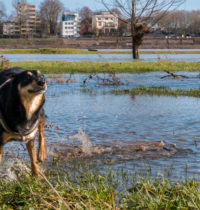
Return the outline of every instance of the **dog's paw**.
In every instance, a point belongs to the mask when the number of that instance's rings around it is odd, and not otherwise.
[[[40,162],[44,162],[46,158],[46,153],[44,148],[42,151],[41,149],[38,153],[38,161]]]

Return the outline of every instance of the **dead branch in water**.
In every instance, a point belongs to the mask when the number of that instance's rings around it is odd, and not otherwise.
[[[163,79],[167,77],[172,77],[174,79],[181,79],[186,78],[187,79],[190,77],[183,75],[178,75],[172,72],[166,70],[165,72],[169,75],[162,76],[161,79]]]
[[[96,74],[97,73],[90,74],[87,78],[83,80],[83,84],[85,85],[86,84],[88,80],[96,80],[98,84],[98,85],[113,86],[117,86],[122,85],[124,84],[120,81],[120,77],[119,79],[113,71],[112,73],[108,74],[110,75],[104,74],[104,77],[102,77]]]

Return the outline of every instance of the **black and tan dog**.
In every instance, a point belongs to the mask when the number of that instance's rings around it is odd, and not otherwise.
[[[44,94],[47,88],[47,85],[44,77],[39,71],[33,70],[31,71],[16,67],[11,69],[5,70],[0,73],[0,162],[2,157],[3,148],[6,143],[10,141],[17,141],[26,143],[31,162],[32,174],[36,176],[39,172],[34,142],[34,139],[39,128],[39,139],[38,160],[42,162],[46,159],[45,146],[45,141],[44,137],[43,128],[45,120],[45,115],[43,107],[45,100]]]

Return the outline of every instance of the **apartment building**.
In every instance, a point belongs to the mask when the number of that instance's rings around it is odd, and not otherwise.
[[[60,36],[63,37],[79,37],[80,35],[80,19],[78,13],[66,12],[64,12],[62,16],[62,19],[60,29]]]
[[[92,18],[92,30],[96,32],[97,35],[101,33],[108,34],[116,32],[118,29],[118,19],[117,14],[112,14],[109,12],[102,12],[99,14],[93,15]]]
[[[17,17],[18,29],[16,30],[16,34],[19,34],[21,36],[31,36],[35,34],[36,30],[36,10],[35,5],[31,5],[23,3],[18,3],[17,8]]]
[[[18,25],[17,24],[16,22],[6,21],[8,22],[3,22],[1,25],[1,34],[2,34],[6,36],[14,36]]]

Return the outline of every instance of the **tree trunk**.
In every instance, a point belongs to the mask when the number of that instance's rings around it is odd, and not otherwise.
[[[136,35],[136,31],[135,29],[136,23],[135,8],[135,4],[136,0],[132,0],[132,8],[131,23],[131,28],[132,44],[132,53],[133,59],[139,59],[138,48],[139,47],[137,43],[135,35]]]
[[[48,23],[50,24],[50,35],[54,35],[55,33],[55,28],[54,23],[50,22],[52,23]]]
[[[139,46],[137,45],[136,40],[133,34],[132,37],[132,53],[133,59],[139,59],[139,55],[138,50]]]

